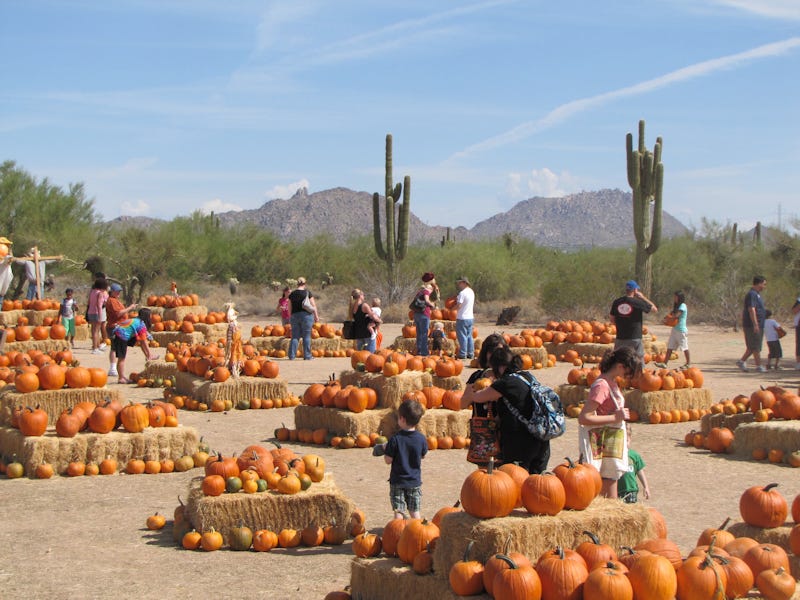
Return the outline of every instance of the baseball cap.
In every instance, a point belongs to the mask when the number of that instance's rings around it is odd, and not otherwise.
[[[123,288],[120,284],[116,283],[112,283],[110,287],[110,291],[115,292],[121,292]]]
[[[636,281],[634,280],[630,280],[626,282],[626,289],[632,290],[636,290],[641,288],[640,287]]]

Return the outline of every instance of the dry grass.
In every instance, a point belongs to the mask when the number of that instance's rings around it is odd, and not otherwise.
[[[395,600],[398,596],[398,590],[402,590],[402,598],[409,600],[455,600],[462,597],[454,594],[446,580],[431,574],[422,576],[415,574],[411,568],[396,558],[364,559],[354,558],[351,563],[350,586],[353,599],[386,600]],[[479,600],[489,598],[488,593],[469,597]]]
[[[787,454],[800,449],[800,421],[796,420],[773,420],[775,421],[743,423],[736,427],[732,448],[733,453],[738,456],[751,457],[753,452],[756,448],[781,449]]]
[[[231,377],[226,382],[217,383],[198,377],[186,372],[178,372],[176,376],[175,388],[181,394],[188,395],[202,402],[209,404],[216,399],[230,400],[235,403],[240,400],[249,400],[255,397],[265,399],[283,399],[289,396],[288,382],[280,378],[269,379],[262,377],[254,377],[242,376],[238,378]]]
[[[755,414],[749,411],[742,413],[738,413],[734,415],[728,415],[721,413],[704,415],[701,419],[701,432],[707,434],[713,427],[725,427],[734,431],[740,425],[746,423],[753,423]]]
[[[378,373],[365,373],[350,370],[340,373],[341,386],[352,385],[371,388],[376,391],[378,399],[377,407],[397,409],[402,401],[403,395],[410,391],[419,390],[432,384],[432,379],[429,373],[418,371],[405,371],[395,376],[386,377]]]
[[[294,418],[296,429],[312,429],[326,428],[330,434],[341,436],[348,435],[354,437],[359,434],[368,434],[374,432],[382,432],[386,435],[391,435],[396,429],[396,420],[393,429],[383,429],[383,424],[395,412],[391,409],[381,409],[369,410],[359,413],[354,413],[334,408],[304,406],[299,404],[294,411]]]

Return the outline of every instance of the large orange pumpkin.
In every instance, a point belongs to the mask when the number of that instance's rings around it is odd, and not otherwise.
[[[78,389],[87,387],[91,384],[92,378],[90,371],[84,367],[76,366],[78,367],[73,367],[66,370],[65,379],[66,383],[69,388]]]
[[[60,389],[64,386],[66,379],[66,368],[53,364],[49,364],[42,368],[38,373],[41,388],[47,390],[56,390]]]

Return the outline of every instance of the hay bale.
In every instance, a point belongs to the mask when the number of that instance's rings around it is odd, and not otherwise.
[[[398,590],[402,590],[402,597],[406,600],[456,600],[463,597],[455,595],[450,588],[446,578],[437,577],[432,574],[423,576],[415,574],[411,568],[396,558],[383,557],[374,559],[362,559],[354,557],[351,563],[350,591],[353,598],[368,598],[372,600],[395,600],[398,596]],[[492,598],[487,594],[483,593],[469,598],[480,600]]]
[[[754,413],[748,411],[744,413],[739,413],[735,415],[726,415],[723,413],[711,414],[707,414],[701,417],[701,429],[702,433],[707,434],[713,427],[727,427],[733,431],[741,424],[754,422]]]
[[[40,340],[18,341],[6,343],[4,347],[4,352],[14,351],[23,352],[28,352],[32,350],[37,350],[47,353],[69,349],[70,346],[68,340],[59,340],[48,339],[44,340]]]
[[[400,405],[403,395],[408,392],[421,389],[432,384],[432,377],[428,372],[406,370],[398,375],[390,377],[386,377],[378,373],[368,373],[349,370],[341,373],[339,378],[342,386],[351,385],[373,388],[378,396],[377,406],[381,408],[389,408],[396,409]]]
[[[290,347],[291,339],[281,336],[264,336],[250,338],[248,343],[254,347],[257,351],[266,350],[270,351],[275,350],[282,350],[288,353]],[[311,347],[312,351],[335,351],[353,347],[353,340],[343,340],[339,335],[333,338],[317,338],[311,340]],[[302,341],[298,344],[298,349],[302,351]]]
[[[162,314],[163,320],[173,320],[179,323],[183,321],[184,317],[190,314],[195,314],[203,318],[208,312],[208,308],[206,306],[198,305],[194,306],[183,306],[172,308],[164,308]]]
[[[453,436],[457,435],[469,437],[470,429],[469,425],[472,414],[471,409],[457,411],[441,408],[435,409],[427,410],[416,427],[416,429],[426,436],[433,435],[448,435]],[[392,433],[396,432],[398,428],[396,424],[396,414],[392,414],[394,425]],[[382,423],[382,429],[385,433],[389,430],[388,426],[392,421],[386,424]]]
[[[162,359],[158,359],[145,362],[145,368],[140,372],[140,376],[148,379],[165,378],[175,379],[178,373],[177,362],[168,362]]]
[[[266,350],[270,351],[275,350],[283,350],[288,352],[291,339],[281,336],[263,336],[259,337],[251,337],[247,343],[253,346],[257,351]]]
[[[91,332],[89,324],[84,324],[80,325],[76,325],[75,332],[75,341],[87,341],[91,339]]]
[[[32,327],[43,325],[46,318],[50,318],[54,322],[59,320],[59,309],[49,309],[44,311],[32,310],[27,310],[23,311],[29,322],[28,324]]]
[[[206,341],[214,341],[220,339],[220,338],[225,339],[227,332],[228,324],[224,322],[212,324],[200,323],[194,324],[194,330],[204,335]]]
[[[382,428],[382,424],[393,411],[392,409],[379,409],[367,410],[360,413],[355,413],[334,408],[299,405],[294,408],[295,428],[300,429],[312,429],[326,428],[331,434],[340,436],[349,435],[354,437],[359,434],[367,434],[381,431],[386,435],[391,435],[397,429],[396,425],[390,430]]]
[[[580,357],[593,356],[598,356],[602,357],[607,351],[613,350],[613,344],[587,343],[571,343],[563,342],[557,344],[553,342],[544,342],[543,347],[547,353],[552,354],[558,357],[562,355],[569,350],[574,350]]]
[[[562,384],[555,389],[558,394],[564,407],[581,404],[588,398],[589,387],[580,385]]]
[[[623,392],[627,407],[638,412],[642,422],[648,422],[650,413],[675,409],[681,410],[696,409],[707,409],[714,403],[710,389],[704,388],[693,388],[691,389],[679,389],[667,391],[646,392],[636,389],[630,389]]]
[[[28,311],[24,311],[21,309],[14,310],[6,310],[0,311],[0,326],[5,327],[15,327],[17,323],[20,316],[24,316]]]
[[[153,332],[152,335],[154,340],[161,346],[165,346],[171,343],[177,343],[179,344],[184,342],[190,345],[200,344],[205,343],[205,336],[199,332],[185,333],[177,331],[164,331],[162,332]]]
[[[546,367],[548,351],[543,347],[537,348],[521,347],[512,347],[511,350],[515,355],[530,355],[534,363],[540,363]]]
[[[197,478],[191,482],[185,510],[185,515],[195,529],[201,531],[213,528],[221,532],[227,542],[231,529],[242,522],[253,530],[268,529],[277,532],[284,528],[301,529],[312,523],[324,526],[329,524],[334,520],[338,523],[348,523],[356,505],[340,491],[335,483],[331,473],[326,473],[323,481],[313,484],[306,490],[294,495],[284,495],[276,492],[224,494],[216,497],[205,496],[200,488],[201,478]]]
[[[464,384],[460,376],[442,377],[436,376],[435,373],[432,377],[432,385],[447,390],[460,390],[464,389]]]
[[[90,387],[79,389],[64,388],[59,390],[41,390],[24,394],[17,391],[12,387],[0,397],[0,424],[10,424],[13,409],[18,406],[29,406],[34,407],[38,406],[48,414],[48,423],[53,426],[62,412],[80,402],[87,401],[98,403],[107,399],[116,400],[122,403],[123,399],[121,391],[117,389],[111,389],[107,387],[95,388]]]
[[[232,377],[221,383],[213,382],[186,372],[177,372],[175,379],[175,388],[180,394],[187,395],[207,404],[217,399],[230,400],[235,403],[239,400],[249,400],[254,397],[265,399],[283,399],[289,396],[288,384],[283,378],[272,378],[241,376],[237,378]]]
[[[732,448],[732,453],[741,457],[751,457],[753,450],[757,448],[776,449],[781,449],[787,454],[800,449],[800,420],[782,420],[778,419],[765,422],[760,422],[743,423],[736,428]]]
[[[16,454],[18,460],[23,464],[28,475],[32,476],[37,465],[44,463],[51,463],[56,473],[64,473],[70,461],[99,462],[108,457],[114,458],[122,465],[132,458],[140,458],[146,460],[178,459],[182,456],[194,453],[197,449],[200,434],[192,427],[177,426],[179,427],[149,428],[140,433],[130,433],[123,431],[113,431],[107,434],[81,433],[72,438],[62,438],[56,436],[54,429],[49,429],[43,436],[33,437],[25,437],[18,430],[8,427],[0,427],[0,452],[10,456]]]
[[[401,352],[405,352],[411,354],[416,354],[416,338],[405,338],[401,336],[398,336],[389,348]],[[456,348],[456,341],[448,338],[444,338],[442,346],[442,351],[446,354],[451,355],[455,354]],[[428,343],[430,348],[432,347],[433,339],[429,338]]]
[[[573,548],[586,539],[582,531],[592,531],[605,543],[615,548],[622,546],[634,546],[641,541],[655,535],[647,507],[642,504],[628,504],[605,498],[596,498],[585,511],[564,510],[555,516],[533,516],[522,510],[516,510],[508,517],[489,519],[479,519],[462,512],[447,515],[441,522],[441,533],[434,552],[434,576],[446,578],[452,565],[462,559],[467,540],[475,540],[471,558],[483,562],[496,553],[503,550],[511,538],[510,551],[520,552],[534,560],[547,550],[559,546]]]

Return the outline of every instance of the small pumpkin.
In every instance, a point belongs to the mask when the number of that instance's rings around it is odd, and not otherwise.
[[[160,514],[157,511],[156,513],[148,517],[146,521],[146,527],[150,530],[159,530],[163,528],[166,524],[166,520],[165,516]]]
[[[382,547],[381,538],[376,534],[365,532],[355,536],[352,546],[353,552],[358,557],[364,558],[377,556],[381,551]]]
[[[484,567],[482,563],[476,560],[469,560],[469,555],[474,543],[471,539],[466,546],[462,560],[455,563],[451,566],[448,576],[450,586],[454,593],[460,596],[467,596],[480,594],[484,590],[483,581],[483,571]]]

